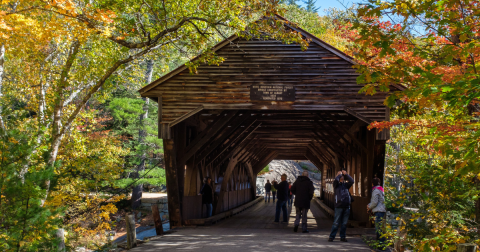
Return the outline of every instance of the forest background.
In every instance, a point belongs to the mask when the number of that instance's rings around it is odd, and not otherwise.
[[[262,17],[278,13],[308,31],[355,58],[361,76],[357,79],[365,95],[388,90],[390,83],[400,83],[408,89],[393,94],[384,103],[392,108],[391,123],[373,123],[371,127],[391,129],[391,139],[388,146],[386,191],[389,210],[400,215],[406,235],[402,237],[405,245],[418,251],[454,250],[457,244],[467,242],[479,243],[478,228],[479,163],[478,98],[480,94],[480,83],[478,73],[480,8],[478,1],[391,1],[387,3],[373,1],[341,10],[329,9],[324,16],[319,16],[313,1],[307,1],[302,8],[294,1],[166,1],[106,0],[92,1],[70,0],[1,0],[0,12],[0,249],[8,251],[27,251],[50,250],[58,243],[55,233],[59,227],[67,230],[67,247],[72,248],[82,245],[100,249],[103,244],[89,244],[94,236],[102,236],[116,224],[113,216],[124,201],[126,194],[133,193],[133,208],[141,195],[143,184],[164,185],[164,172],[162,168],[162,143],[156,136],[156,106],[138,96],[138,89],[199,54],[203,55],[197,63],[218,64],[223,60],[208,50],[213,44],[234,33],[249,37],[266,35],[287,43],[308,44],[297,34],[283,30],[282,21],[267,19],[252,23]],[[391,243],[399,236],[395,229],[389,229],[388,237]],[[190,64],[193,73],[196,64]]]

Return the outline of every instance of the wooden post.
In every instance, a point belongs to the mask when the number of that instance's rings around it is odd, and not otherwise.
[[[173,139],[163,139],[165,168],[167,189],[168,208],[169,214],[170,224],[171,228],[181,226],[182,221],[180,209],[180,202],[178,182],[177,176],[176,153],[175,145]]]
[[[154,223],[156,231],[156,235],[163,235],[163,225],[158,208],[158,206],[156,203],[151,205],[152,215],[153,215]]]
[[[325,194],[327,189],[326,185],[327,186],[326,182],[327,176],[327,164],[325,163],[323,163],[322,172],[321,189],[322,187],[321,196],[321,200],[325,200]]]
[[[470,243],[468,244],[461,244],[457,245],[457,252],[476,252],[476,244]]]
[[[364,179],[365,185],[364,190],[365,188],[365,194],[368,200],[370,200],[372,194],[372,190],[371,190],[374,165],[375,153],[375,147],[376,131],[374,130],[367,130],[366,139],[367,155],[366,166],[366,170],[365,168],[366,173]],[[372,226],[372,222],[371,224],[370,218],[367,222],[367,228],[373,227]]]
[[[184,157],[186,145],[186,126],[185,122],[181,122],[176,125],[174,130],[176,153],[176,161],[178,186],[178,190],[179,208],[178,206],[180,216],[182,216],[183,208],[183,199],[185,187],[185,183],[186,161]],[[179,226],[180,225],[184,224],[181,217]]]
[[[225,170],[218,199],[214,204],[214,210],[213,208],[214,214],[216,214],[220,213],[223,205],[224,198],[226,193],[228,193],[227,186],[228,182],[230,179],[233,172],[234,171],[237,164],[238,163],[236,158],[231,158]]]
[[[57,236],[59,240],[58,249],[59,252],[64,252],[66,248],[65,245],[64,229],[62,228],[58,229],[57,228],[56,236]]]
[[[186,167],[185,178],[185,182],[184,195],[187,196],[193,196],[197,195],[197,186],[198,168],[195,164],[195,155],[188,161],[187,162]]]
[[[136,239],[136,234],[135,219],[134,214],[130,215],[126,215],[126,220],[127,240],[127,249],[129,249],[133,248],[137,246]]]

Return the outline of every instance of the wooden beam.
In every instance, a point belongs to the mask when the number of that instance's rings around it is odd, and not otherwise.
[[[368,124],[371,124],[372,122],[373,121],[361,115],[347,107],[345,107],[344,111],[357,118],[363,121]]]
[[[222,146],[229,138],[233,138],[242,134],[249,127],[245,127],[245,129],[240,131],[239,135],[233,135],[249,117],[245,115],[244,116],[237,118],[232,122],[232,127],[228,128],[221,132],[217,138],[207,145],[204,145],[207,147],[203,151],[199,152],[198,159],[200,160],[205,159],[208,166],[211,163],[224,151],[228,148],[232,142],[231,140],[226,146]],[[207,158],[212,152],[215,157],[209,160]],[[215,154],[214,150],[219,149],[217,148],[221,148],[220,153]]]
[[[226,116],[223,117],[223,113],[221,116],[212,126],[209,130],[206,130],[203,132],[192,141],[187,148],[184,157],[186,160],[190,159],[195,152],[196,152],[214,136],[222,129],[234,118],[238,111],[229,111]],[[201,159],[200,160],[197,159],[199,162]]]
[[[198,168],[196,164],[195,166],[195,156],[193,156],[193,158],[188,160],[186,164],[185,179],[185,184],[184,195],[187,196],[194,196],[198,194],[197,189],[197,184]]]
[[[245,144],[246,148],[244,152],[243,152],[239,158],[240,161],[245,161],[246,163],[246,158],[250,156],[252,154],[251,151],[255,146],[258,143],[259,139],[255,136],[251,138],[248,143]]]
[[[247,172],[249,177],[250,177],[250,183],[252,191],[251,192],[251,198],[254,199],[255,199],[256,193],[256,174],[253,173],[253,169],[250,163],[244,163],[244,164],[246,167]]]
[[[372,185],[373,173],[375,158],[375,145],[376,131],[374,130],[369,130],[365,129],[367,130],[366,139],[367,153],[366,158],[367,156],[366,165],[367,165],[366,170],[366,175],[364,178],[364,186],[365,194],[367,198],[371,198],[372,191],[370,189]],[[367,221],[367,228],[371,228],[371,221]]]
[[[186,160],[184,157],[186,146],[186,122],[182,122],[173,127],[173,129],[176,152],[176,163],[177,171],[178,187],[178,191],[180,206],[180,215],[183,216],[183,203],[185,184],[185,170],[187,158]],[[182,220],[183,222],[183,217]]]
[[[320,142],[317,138],[313,137],[311,138],[314,140],[318,143],[318,146],[317,145],[313,143],[313,145],[316,149],[317,146],[319,149],[321,151],[317,151],[317,153],[321,153],[325,156],[327,160],[333,160],[334,156],[334,151],[327,147],[324,147],[322,142]]]
[[[305,158],[306,158],[314,164],[320,172],[322,171],[321,168],[323,167],[323,163],[314,155],[310,152],[308,152],[305,154]]]
[[[203,106],[200,106],[187,113],[182,116],[179,117],[173,121],[169,123],[169,126],[172,127],[181,122],[185,120],[199,112],[204,109]]]
[[[323,114],[317,113],[317,117],[324,122],[343,140],[344,140],[345,144],[349,145],[350,144],[348,140],[344,138],[344,136],[338,132],[337,127],[342,127],[341,126],[336,123],[334,123],[338,125],[336,128],[336,126],[332,125],[332,123],[328,121],[323,118],[324,117]]]
[[[223,163],[225,160],[233,156],[237,156],[235,155],[243,148],[242,143],[257,129],[259,125],[257,125],[257,126],[253,128],[249,134],[237,144],[236,145],[233,149],[229,150],[228,154],[223,157],[218,163],[219,164]],[[237,138],[226,146],[225,147],[220,154],[219,154],[213,159],[209,162],[208,163],[208,164],[212,163],[227,149],[233,144],[235,143],[238,138],[238,135]],[[245,128],[239,136],[248,131],[248,128],[253,125],[253,124],[248,127],[246,127]],[[238,157],[234,157],[237,159],[238,159]]]
[[[323,160],[324,163],[330,163],[330,159],[329,161],[325,156],[323,156],[319,153],[318,152],[314,147],[310,145],[309,147],[308,145],[308,147],[313,154],[313,155],[322,160]]]
[[[330,143],[329,144],[328,138],[322,131],[317,131],[319,132],[324,136],[322,137],[315,131],[312,132],[319,138],[322,139],[323,143],[324,143],[332,150],[334,154],[338,154],[341,155],[345,160],[345,158],[344,154],[340,151],[338,147],[334,146]]]
[[[180,200],[178,183],[177,174],[176,155],[176,151],[175,144],[173,139],[163,139],[164,155],[165,170],[167,189],[168,207],[170,222],[171,227],[177,227],[181,226],[182,222],[182,218],[180,210]]]
[[[221,185],[221,189],[218,198],[214,207],[214,214],[217,214],[221,212],[222,207],[224,198],[227,191],[227,185],[231,175],[238,163],[238,159],[233,158],[231,159],[230,159],[225,171],[223,178],[222,184]]]
[[[315,119],[315,123],[323,129],[323,131],[318,131],[325,138],[323,138],[325,142],[329,144],[332,150],[339,154],[345,159],[347,156],[346,152],[345,151],[345,147],[341,145],[340,141],[337,140],[333,141],[330,139],[331,138],[324,133],[329,131],[328,130],[323,124],[322,124],[316,120]],[[314,132],[318,137],[317,131],[316,128]],[[347,142],[344,144],[346,145],[349,143]]]
[[[330,118],[337,124],[342,131],[343,132],[347,135],[365,152],[367,151],[366,147],[354,136],[353,135],[349,130],[345,129],[342,125],[338,123],[338,120],[334,117]]]
[[[254,166],[253,171],[255,173],[257,173],[265,167],[271,160],[275,159],[275,157],[279,154],[275,151],[272,151],[266,155]]]

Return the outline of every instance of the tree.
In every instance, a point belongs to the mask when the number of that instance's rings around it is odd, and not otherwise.
[[[149,99],[143,98],[145,104],[143,109],[143,113],[139,115],[139,119],[141,128],[139,130],[139,144],[142,144],[145,140],[147,133],[143,121],[148,118],[148,111]],[[143,184],[138,184],[133,188],[131,202],[132,200],[132,208],[135,209],[139,207],[141,203],[142,194],[143,188]],[[138,173],[144,171],[145,169],[146,150],[142,150],[139,154],[139,162],[138,167],[136,173],[136,177],[138,177]],[[145,77],[146,84],[150,84],[152,79],[153,65],[153,60],[146,60],[147,67]]]
[[[164,170],[160,168],[162,164],[163,156],[162,158],[163,150],[162,141],[158,137],[157,112],[158,108],[155,104],[151,104],[144,99],[136,98],[132,91],[120,91],[113,94],[111,100],[106,102],[106,112],[112,116],[111,124],[110,128],[117,138],[123,139],[123,145],[131,150],[131,153],[125,157],[125,166],[127,175],[116,183],[121,187],[127,189],[133,188],[133,192],[138,195],[132,194],[132,208],[136,209],[135,201],[139,202],[144,183],[157,186],[165,184]],[[148,74],[152,66],[147,59],[146,69]]]
[[[89,227],[78,226],[82,221],[92,224],[92,232],[108,229],[110,213],[114,212],[113,202],[102,197],[100,190],[112,184],[122,171],[120,162],[127,153],[111,135],[100,127],[102,118],[97,117],[98,111],[90,108],[97,103],[105,101],[111,92],[121,83],[144,78],[144,72],[134,71],[146,56],[156,59],[173,61],[171,51],[178,52],[184,59],[202,53],[201,61],[214,64],[223,60],[207,49],[214,43],[234,33],[249,37],[268,36],[290,43],[308,44],[296,33],[283,29],[283,21],[267,18],[251,23],[262,16],[269,17],[276,13],[282,13],[276,2],[252,0],[232,1],[156,1],[116,0],[94,1],[66,0],[49,1],[41,0],[5,0],[0,5],[0,126],[3,132],[12,138],[3,138],[3,142],[24,139],[28,152],[2,152],[12,160],[22,159],[26,162],[16,163],[10,171],[2,165],[2,173],[18,177],[20,182],[18,193],[33,187],[36,193],[31,196],[40,208],[47,210],[67,209],[64,217],[52,213],[52,218],[63,221],[62,225],[71,225],[84,231]],[[29,236],[19,236],[15,233],[14,237],[24,237],[16,241],[20,246],[17,250],[28,250],[33,243]],[[0,199],[6,196],[5,202],[10,202],[17,197],[14,191],[7,191],[2,188]],[[37,238],[45,243],[54,239],[46,234]],[[21,133],[9,135],[10,130],[19,129]],[[1,220],[11,212],[1,211]],[[34,234],[33,229],[25,230],[20,233]],[[11,119],[12,114],[23,114],[15,120]],[[17,229],[2,229],[2,232],[13,232]]]
[[[299,7],[298,3],[297,5],[298,0],[281,0],[280,3],[283,4],[289,5],[297,7]]]
[[[403,192],[407,197],[422,196],[423,201],[422,206],[428,206],[430,211],[434,213],[426,216],[427,227],[437,238],[433,241],[411,241],[417,249],[443,249],[452,248],[452,244],[468,240],[473,241],[475,237],[472,233],[471,225],[466,225],[465,220],[470,218],[474,207],[465,197],[478,200],[478,184],[474,183],[480,170],[480,162],[478,158],[480,133],[478,125],[480,89],[478,66],[480,42],[478,35],[479,12],[478,1],[398,1],[385,2],[369,1],[359,9],[357,17],[350,30],[345,29],[347,35],[352,41],[350,52],[359,63],[358,70],[362,75],[357,79],[366,94],[389,91],[389,86],[401,84],[406,89],[394,93],[387,98],[385,104],[392,107],[398,105],[401,112],[392,122],[376,123],[370,125],[379,129],[390,128],[395,125],[403,125],[417,138],[410,140],[418,153],[411,152],[411,156],[403,156],[402,162],[411,162],[410,166],[419,170],[409,170],[404,176],[421,176],[414,182],[421,193],[416,192],[411,194]],[[421,178],[430,172],[438,175],[438,181],[446,186],[436,189],[431,187],[433,181]],[[445,195],[454,206],[447,208],[442,204],[432,203],[438,200],[437,195]],[[435,221],[448,216],[448,220],[439,225]],[[477,210],[476,223],[480,223],[480,214]],[[463,210],[455,209],[455,206],[463,208]]]
[[[178,47],[184,53],[199,53],[219,37],[225,37],[228,31],[243,31],[254,15],[274,13],[278,10],[274,3],[251,1],[241,3],[226,1],[191,2],[168,2],[148,1],[144,4],[137,1],[110,1],[92,4],[67,0],[57,1],[52,4],[39,0],[34,1],[13,1],[4,5],[2,16],[2,43],[14,54],[23,56],[25,52],[30,52],[28,57],[35,57],[35,65],[38,72],[23,73],[43,77],[32,82],[26,82],[24,88],[36,98],[28,101],[39,106],[37,110],[47,120],[41,124],[47,126],[50,137],[48,141],[48,166],[54,167],[62,140],[87,102],[101,89],[105,91],[115,86],[108,79],[113,75],[120,74],[126,65],[134,63],[153,51],[160,54],[168,47]],[[260,30],[272,30],[272,35],[302,41],[296,34],[274,33],[272,29],[283,30],[282,26],[274,26],[265,19],[246,30],[254,35]],[[206,53],[202,60],[214,63],[222,60],[211,53]],[[34,28],[44,31],[36,37],[29,32]],[[44,91],[56,94],[50,97],[42,95]],[[38,89],[31,86],[40,86],[41,95],[38,95]],[[8,8],[11,4],[15,4],[14,10]],[[50,67],[57,71],[46,71]]]
[[[321,8],[319,7],[315,7],[316,1],[317,0],[303,0],[303,2],[306,6],[306,10],[309,12],[315,12],[313,13],[319,12],[317,11]]]

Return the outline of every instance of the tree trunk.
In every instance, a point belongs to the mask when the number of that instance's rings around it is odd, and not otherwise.
[[[140,147],[144,142],[147,134],[145,129],[144,120],[148,118],[148,114],[149,98],[142,98],[145,102],[143,109],[144,113],[139,116],[140,125],[139,136],[138,142]],[[133,188],[131,200],[132,204],[132,209],[137,209],[141,205],[141,201],[143,188],[143,184],[139,184]],[[134,175],[134,178],[139,178],[139,173],[145,169],[145,164],[146,154],[144,149],[142,147],[142,151],[139,155],[140,162]],[[147,60],[146,59],[147,67],[145,79],[147,85],[151,82],[153,70],[153,61],[151,59]]]
[[[80,48],[80,43],[76,39],[72,44],[66,61],[60,76],[59,82],[55,92],[56,96],[53,114],[52,131],[52,139],[49,152],[49,156],[47,164],[47,169],[54,169],[57,156],[60,145],[64,135],[71,125],[63,125],[62,121],[64,105],[65,100],[64,93],[67,87],[68,83],[68,76],[73,65]],[[45,183],[46,190],[45,197],[42,201],[41,207],[43,206],[48,196],[50,188],[50,181],[48,178]]]

